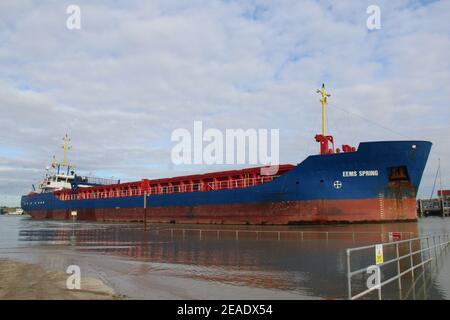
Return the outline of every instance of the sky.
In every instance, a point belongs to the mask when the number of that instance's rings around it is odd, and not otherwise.
[[[80,173],[119,178],[128,181],[219,170],[225,167],[204,165],[176,166],[171,163],[170,152],[175,143],[169,139],[176,128],[192,130],[194,121],[201,120],[205,128],[255,128],[280,129],[280,163],[300,163],[307,155],[318,153],[318,146],[312,137],[321,130],[320,102],[316,90],[324,82],[331,95],[328,108],[328,132],[334,135],[337,144],[357,145],[363,141],[416,139],[433,141],[433,147],[419,191],[419,197],[429,197],[440,157],[443,187],[449,188],[450,158],[449,120],[450,116],[450,25],[448,21],[450,1],[397,0],[393,1],[284,0],[274,1],[157,0],[147,1],[11,1],[1,0],[0,9],[0,204],[17,205],[21,196],[42,178],[54,154],[61,160],[62,137],[67,133],[73,142],[69,157]],[[72,31],[66,27],[67,7],[74,4],[81,8],[81,29]],[[381,11],[381,29],[367,29],[367,6],[377,4]]]

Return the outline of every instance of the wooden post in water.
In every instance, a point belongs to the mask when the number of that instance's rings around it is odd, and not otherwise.
[[[147,229],[147,191],[144,191],[144,231],[148,230]]]
[[[71,239],[71,244],[74,244],[75,242],[75,222],[77,215],[77,211],[71,211],[72,221],[72,234],[70,241]]]

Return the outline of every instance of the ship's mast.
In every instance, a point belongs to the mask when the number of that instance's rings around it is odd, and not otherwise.
[[[61,163],[62,167],[63,166],[69,167],[70,166],[67,158],[68,149],[69,151],[72,147],[69,144],[71,140],[70,139],[67,134],[66,134],[64,138],[63,139],[63,145],[62,147],[64,151],[63,156],[63,160]]]
[[[321,89],[317,89],[317,91],[315,91],[321,95],[320,103],[321,101],[322,111],[322,135],[325,136],[326,136],[326,111],[327,97],[331,97],[329,96],[331,95],[326,92],[324,82]]]
[[[71,150],[72,146],[70,145],[70,141],[71,141],[67,134],[63,137],[63,143],[62,147],[63,151],[63,159],[61,162],[57,162],[55,156],[53,156],[52,163],[52,167],[57,168],[57,174],[61,173],[60,172],[61,167],[65,167],[68,169],[67,170],[66,174],[69,175],[71,167],[72,168],[73,168],[68,159],[68,151]]]
[[[320,143],[320,154],[329,154],[334,153],[334,143],[332,135],[326,135],[326,109],[327,99],[331,95],[325,90],[325,86],[326,85],[322,84],[322,88],[315,91],[320,94],[321,98],[320,100],[322,108],[322,133],[315,136],[315,140]]]

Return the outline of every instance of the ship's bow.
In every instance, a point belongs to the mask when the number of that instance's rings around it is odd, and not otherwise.
[[[364,144],[360,145],[360,150],[373,159],[379,159],[384,165],[383,169],[385,182],[378,195],[378,202],[381,218],[383,220],[391,220],[400,221],[417,219],[416,198],[419,187],[428,158],[431,149],[432,143],[427,141],[393,141],[391,142],[379,142]]]

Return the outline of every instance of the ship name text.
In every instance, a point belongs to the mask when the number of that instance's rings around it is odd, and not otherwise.
[[[342,174],[343,177],[370,177],[377,176],[379,175],[378,170],[362,170],[358,171],[343,171]]]

